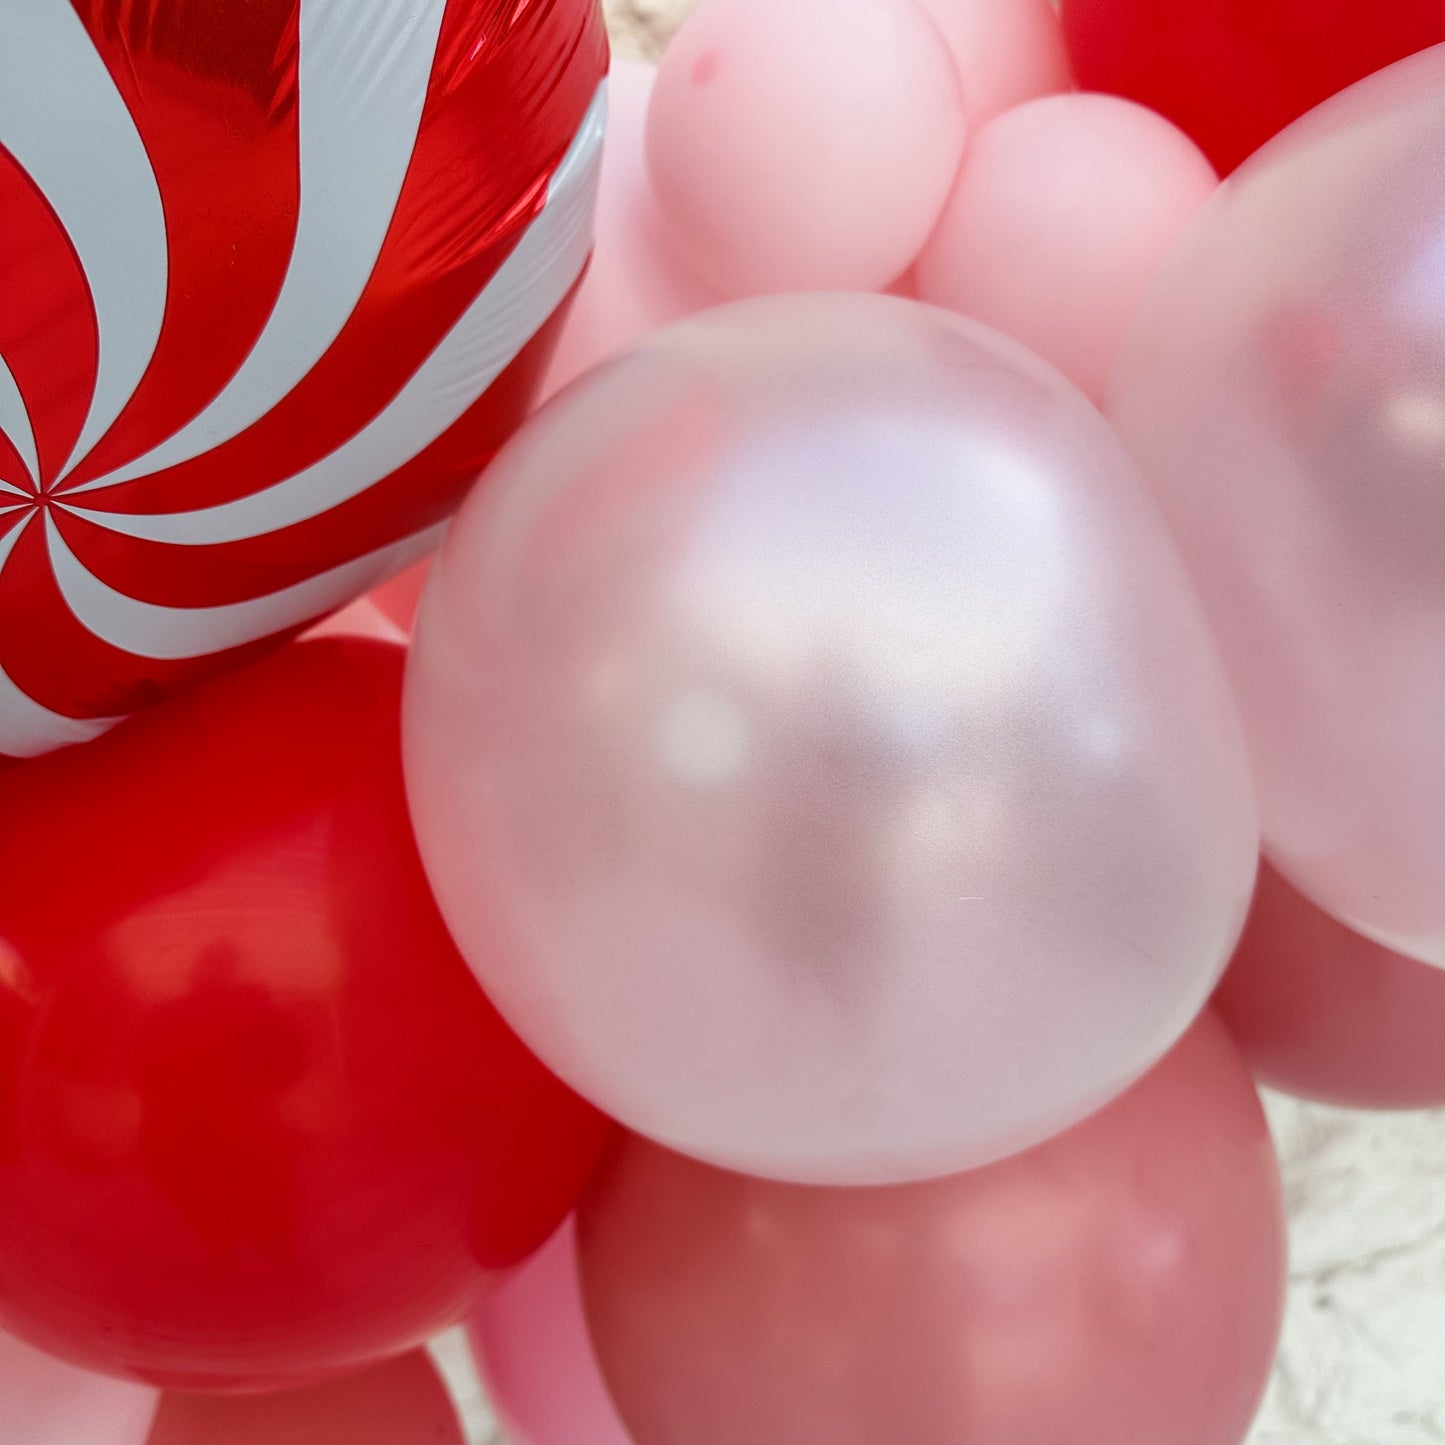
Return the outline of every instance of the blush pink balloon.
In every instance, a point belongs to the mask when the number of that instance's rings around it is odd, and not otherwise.
[[[1243,1063],[1218,1022],[1207,1014],[1158,1068],[1109,1108],[1054,1141],[1000,1165],[915,1186],[843,1191],[779,1185],[711,1169],[634,1138],[620,1143],[583,1199],[579,1226],[585,1303],[601,1365],[636,1445],[1240,1445],[1259,1403],[1276,1346],[1284,1298],[1285,1234],[1280,1182],[1265,1119]]]
[[[5,1445],[141,1445],[146,1440],[160,1397],[154,1389],[89,1373],[54,1359],[5,1334],[0,1334],[0,1441]]]
[[[1266,864],[1262,869],[1250,917],[1234,959],[1215,997],[1216,1006],[1258,1076],[1273,1087],[1329,1103],[1358,1108],[1417,1108],[1445,1105],[1445,971],[1400,955],[1354,932],[1314,906]]]
[[[549,396],[582,372],[655,329],[719,302],[718,294],[690,270],[662,224],[646,170],[645,126],[656,74],[653,65],[615,58],[608,82],[608,132],[602,165],[592,261],[565,321],[554,358],[542,390]]]
[[[166,1393],[147,1445],[466,1445],[461,1423],[437,1371],[424,1352],[416,1351],[363,1373],[317,1386],[273,1394],[224,1396]]]
[[[1445,967],[1445,236],[1445,45],[1362,81],[1289,128],[1230,178],[1169,257],[1139,317],[1113,388],[1112,413],[1163,500],[1201,588],[1240,696],[1254,758],[1270,859],[1312,902],[1394,951]]]
[[[1060,369],[1095,401],[1102,399],[1125,331],[1149,279],[1173,242],[1217,186],[1216,176],[1198,146],[1168,121],[1132,102],[1101,95],[1059,95],[1023,104],[984,126],[972,138],[959,176],[936,231],[919,258],[915,272],[920,297],[990,324],[1023,342]]]
[[[570,1217],[547,1245],[490,1294],[468,1322],[468,1331],[489,1397],[506,1430],[509,1445],[632,1445],[599,1372],[583,1312],[577,1266],[575,1221]]]
[[[310,638],[333,636],[359,637],[392,642],[405,642],[408,634],[368,595],[357,600],[313,626],[304,636]]]
[[[367,599],[408,637],[413,629],[422,593],[431,568],[432,558],[426,558],[372,591]]]
[[[883,290],[909,267],[935,224],[962,154],[966,122],[958,75],[938,30],[911,0],[706,0],[680,31],[661,65],[647,126],[648,163],[661,214],[690,265],[721,292],[733,296],[808,289]]]
[[[1101,415],[1059,376],[1009,340],[930,306],[881,296],[833,294],[739,302],[678,324],[572,386],[532,420],[477,489],[434,566],[411,655],[405,727],[409,796],[427,870],[455,938],[497,1005],[543,1059],[606,1112],[667,1145],[748,1172],[832,1184],[922,1178],[998,1158],[1067,1126],[1124,1088],[1171,1047],[1209,996],[1242,927],[1259,849],[1248,775],[1231,699],[1185,576],[1143,483]]]

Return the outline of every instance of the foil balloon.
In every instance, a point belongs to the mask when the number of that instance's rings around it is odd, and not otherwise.
[[[144,1445],[160,1398],[154,1389],[89,1373],[39,1352],[8,1335],[0,1334],[0,1440],[7,1445]]]
[[[405,735],[410,796],[425,863],[455,937],[498,1005],[543,1058],[609,1114],[675,1148],[748,1173],[858,1184],[927,1176],[998,1158],[1068,1125],[1128,1085],[1178,1038],[1210,993],[1243,921],[1259,844],[1234,707],[1181,565],[1144,484],[1098,412],[1058,374],[998,334],[916,301],[838,293],[743,302],[686,320],[575,383],[523,428],[448,536],[423,601],[408,683]]]
[[[522,417],[549,358],[555,315],[585,267],[601,137],[605,35],[593,0],[260,0],[232,6],[205,0],[8,0],[0,9],[0,690],[0,755],[33,755],[94,736],[119,717],[348,601],[434,546],[440,526],[495,448]]]
[[[523,1049],[476,986],[435,911],[407,824],[398,737],[403,650],[392,643],[336,638],[301,643],[131,719],[92,744],[9,766],[0,777],[0,1322],[34,1343],[86,1366],[178,1388],[254,1389],[305,1384],[406,1350],[462,1318],[494,1278],[538,1248],[571,1207],[602,1145],[607,1124]]]
[[[1326,912],[1397,952],[1445,967],[1445,620],[1445,63],[1444,45],[1373,76],[1297,123],[1234,176],[1185,233],[1146,297],[1113,385],[1112,413],[1171,515],[1231,668],[1254,756],[1269,855],[1286,878]]]

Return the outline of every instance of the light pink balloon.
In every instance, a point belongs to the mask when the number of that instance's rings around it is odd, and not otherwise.
[[[649,167],[661,214],[691,265],[723,293],[734,296],[807,289],[883,290],[909,267],[937,221],[963,150],[965,119],[958,75],[936,26],[909,0],[705,0],[679,33],[661,66],[646,129]]]
[[[570,1217],[547,1245],[490,1294],[468,1323],[469,1335],[492,1403],[504,1425],[510,1445],[632,1445],[599,1372],[583,1312],[577,1266],[575,1221]]]
[[[1146,108],[1111,96],[1070,94],[1032,101],[997,118],[973,135],[960,174],[937,229],[919,259],[915,272],[920,297],[1002,329],[1054,363],[1094,400],[1102,399],[1123,335],[1149,279],[1180,232],[1217,187],[1216,176],[1203,154],[1181,130]]]
[[[461,1423],[438,1373],[424,1352],[416,1351],[363,1373],[307,1389],[260,1395],[218,1396],[166,1393],[147,1445],[465,1445]]]
[[[1142,312],[1114,387],[1113,413],[1171,513],[1231,665],[1254,753],[1270,857],[1290,881],[1325,910],[1394,950],[1445,967],[1445,266],[1445,49],[1443,45],[1377,74],[1299,121],[1237,172],[1179,242]]]
[[[638,1131],[713,1162],[769,1176],[861,1184],[927,1176],[1001,1157],[1065,1127],[1124,1088],[1173,1044],[1208,997],[1242,925],[1256,862],[1258,837],[1234,709],[1185,576],[1143,483],[1100,414],[1054,372],[998,334],[913,301],[841,293],[740,303],[682,322],[568,389],[526,426],[474,494],[438,559],[423,605],[407,686],[405,736],[411,805],[427,869],[454,935],[495,1002],[538,1054],[582,1093]]]
[[[644,138],[647,112],[656,73],[653,65],[615,58],[608,82],[608,130],[601,172],[593,258],[563,327],[556,353],[542,390],[549,396],[576,376],[655,329],[717,303],[720,296],[690,269],[662,225],[647,174]]]
[[[369,596],[357,600],[310,628],[305,636],[314,638],[330,636],[348,636],[405,642],[408,633]]]
[[[1280,1184],[1266,1122],[1244,1066],[1217,1021],[1207,1015],[1155,1072],[1101,1114],[1026,1155],[982,1170],[915,1186],[845,1191],[783,1186],[714,1170],[636,1139],[620,1143],[584,1198],[579,1224],[584,1294],[601,1364],[637,1445],[1241,1445],[1264,1388],[1277,1340],[1284,1295],[1285,1234]]]
[[[1072,83],[1059,15],[1051,0],[918,0],[946,38],[961,78],[969,125],[978,126],[1007,109],[1040,96],[1071,89]]]
[[[5,1445],[143,1445],[160,1401],[158,1392],[148,1387],[92,1374],[61,1362],[5,1334],[0,1334],[0,1441]]]
[[[372,591],[367,600],[378,609],[407,636],[412,632],[422,592],[431,567],[431,557],[412,566]]]
[[[1445,971],[1399,955],[1350,930],[1315,907],[1266,864],[1262,869],[1250,916],[1234,958],[1214,999],[1219,1012],[1260,1079],[1277,1088],[1330,1103],[1359,1108],[1416,1108],[1445,1105]]]

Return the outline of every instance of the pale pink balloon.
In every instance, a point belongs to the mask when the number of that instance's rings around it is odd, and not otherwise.
[[[5,1334],[0,1334],[0,1441],[5,1445],[143,1445],[156,1412],[160,1394],[152,1388],[96,1375],[61,1362]]]
[[[1149,279],[1175,239],[1216,188],[1216,176],[1200,149],[1174,125],[1141,106],[1112,96],[1071,94],[1031,101],[986,124],[973,136],[953,192],[915,271],[920,297],[985,322],[1015,337],[1058,367],[1094,400],[1102,399],[1121,341]]]
[[[577,1266],[575,1221],[570,1217],[547,1245],[490,1294],[468,1322],[468,1331],[490,1399],[507,1432],[509,1445],[632,1445],[599,1372],[583,1312]]]
[[[466,1445],[461,1423],[438,1373],[424,1352],[416,1351],[363,1373],[318,1386],[275,1394],[218,1396],[166,1393],[147,1445]]]
[[[1347,928],[1314,906],[1267,865],[1262,868],[1250,917],[1233,961],[1215,997],[1215,1005],[1258,1076],[1273,1087],[1330,1103],[1359,1108],[1416,1108],[1445,1105],[1445,971],[1399,955]]]
[[[980,125],[1003,111],[1037,97],[1073,88],[1060,20],[1052,0],[919,0],[947,41],[959,72],[970,126]]]
[[[1242,1443],[1269,1375],[1285,1297],[1285,1238],[1280,1179],[1264,1116],[1243,1064],[1218,1022],[1207,1014],[1158,1068],[1108,1109],[1061,1137],[1006,1163],[928,1183],[886,1189],[828,1190],[769,1183],[711,1169],[637,1139],[620,1142],[581,1204],[580,1239],[585,1303],[602,1368],[637,1445],[1231,1445]]]
[[[314,638],[330,636],[349,636],[406,642],[407,632],[382,609],[369,595],[359,599],[312,626],[304,636]]]
[[[909,267],[937,221],[962,153],[966,123],[959,78],[939,31],[911,0],[705,0],[680,31],[661,66],[646,127],[649,168],[661,214],[690,265],[722,292],[734,296],[807,289],[883,290]]]
[[[1300,120],[1235,173],[1182,239],[1146,302],[1114,386],[1113,413],[1161,496],[1189,556],[1240,695],[1256,767],[1270,858],[1293,884],[1326,911],[1395,951],[1445,967],[1445,244],[1445,45],[1376,74]]]
[[[1243,922],[1259,847],[1245,759],[1225,681],[1160,517],[1115,435],[1087,400],[1015,343],[933,307],[880,296],[833,294],[737,303],[678,324],[569,388],[526,426],[474,493],[437,561],[424,601],[406,690],[405,739],[412,810],[427,869],[452,932],[494,1001],[543,1059],[608,1113],[665,1144],[747,1172],[832,1183],[920,1178],[998,1158],[1062,1129],[1127,1086],[1177,1039],[1211,992]]]
[[[368,600],[405,634],[409,636],[413,628],[423,589],[431,567],[431,558],[427,557],[369,593]]]
[[[593,257],[564,324],[557,350],[543,387],[544,396],[554,393],[577,375],[655,329],[719,302],[720,296],[691,270],[662,225],[647,173],[644,136],[656,71],[650,64],[615,58],[608,82],[608,130],[601,171]]]

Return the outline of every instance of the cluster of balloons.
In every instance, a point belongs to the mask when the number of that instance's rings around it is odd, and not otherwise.
[[[120,26],[116,0],[17,0],[0,18],[0,51],[25,61],[0,87],[1,204],[0,397],[0,1329],[0,1440],[7,1445],[461,1445],[462,1426],[423,1344],[461,1319],[515,1445],[1241,1445],[1270,1371],[1285,1293],[1283,1192],[1254,1080],[1346,1105],[1445,1104],[1445,472],[1445,44],[1438,6],[1191,0],[861,0],[703,0],[659,69],[604,61],[599,16],[587,0],[273,0],[237,11],[164,0]],[[434,563],[415,566],[482,468]],[[60,76],[88,101],[59,117]]]

